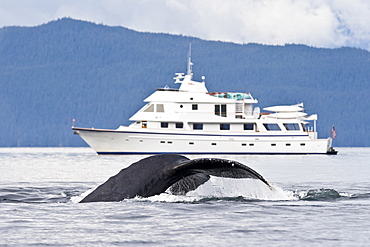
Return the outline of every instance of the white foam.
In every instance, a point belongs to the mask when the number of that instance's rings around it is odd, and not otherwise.
[[[71,197],[70,202],[74,203],[78,203],[93,191],[95,190],[95,188],[91,188],[93,189],[90,189],[86,191],[80,195]]]
[[[188,192],[186,195],[172,195],[168,189],[165,193],[147,198],[135,198],[130,200],[135,201],[167,202],[194,202],[199,201],[205,198],[223,198],[242,197],[248,200],[266,200],[283,201],[298,200],[298,199],[293,192],[285,190],[273,184],[271,188],[259,180],[253,179],[236,179],[215,177],[211,176],[210,180],[193,191]]]
[[[256,179],[239,179],[225,178],[215,177],[211,176],[210,180],[204,184],[198,187],[195,191],[191,191],[187,193],[187,196],[200,197],[239,197],[241,196],[247,199],[268,200],[296,200],[296,198],[292,192],[286,191],[279,187],[275,185],[272,186],[272,188],[269,187],[261,181]]]
[[[195,202],[207,198],[223,198],[242,197],[248,200],[270,200],[277,201],[298,200],[302,195],[297,196],[297,192],[287,191],[278,186],[273,184],[269,187],[261,181],[256,179],[242,179],[224,178],[211,176],[211,177],[207,182],[200,186],[196,190],[188,192],[186,195],[173,195],[168,190],[164,193],[146,198],[138,197],[131,199],[125,199],[125,201],[131,201],[135,202],[139,201],[162,202]],[[78,196],[74,196],[69,200],[73,203],[78,203],[89,194],[97,188],[92,188]]]
[[[174,195],[166,193],[161,193],[161,194],[149,197],[148,198],[136,197],[132,199],[126,200],[129,201],[141,201],[160,202],[168,202],[172,203],[181,202],[194,202],[198,201],[202,199],[202,197],[191,196],[185,195]]]

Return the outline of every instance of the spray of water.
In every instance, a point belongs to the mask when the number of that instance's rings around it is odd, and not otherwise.
[[[298,199],[293,192],[285,190],[275,185],[270,188],[260,181],[255,179],[238,179],[214,177],[212,176],[207,182],[200,186],[196,190],[188,192],[186,195],[173,195],[169,189],[165,193],[147,198],[135,198],[130,200],[137,201],[168,202],[195,202],[200,201],[206,198],[231,199],[232,198],[242,198],[245,200],[271,200],[275,201],[286,200],[298,200]]]
[[[166,202],[173,203],[180,202],[191,203],[212,199],[231,200],[235,199],[248,201],[252,200],[269,201],[298,201],[296,200],[322,201],[333,200],[345,197],[350,198],[351,194],[341,193],[333,189],[312,189],[297,191],[292,191],[286,190],[276,185],[270,183],[271,187],[256,179],[242,179],[224,178],[211,176],[211,178],[205,183],[200,186],[195,190],[189,192],[185,195],[178,195],[172,194],[170,188],[164,193],[146,198],[137,197],[132,199],[125,199],[124,202],[150,201],[151,202]],[[69,200],[73,203],[78,203],[95,189],[95,188],[88,190],[80,195],[73,197]]]
[[[91,189],[90,189],[86,191],[80,195],[71,197],[70,202],[74,203],[78,203],[93,191],[97,188],[93,188]]]

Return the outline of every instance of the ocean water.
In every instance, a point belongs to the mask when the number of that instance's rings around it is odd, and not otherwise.
[[[288,156],[284,155],[266,156],[216,156],[222,158],[236,160],[254,169],[273,185],[272,191],[259,181],[247,179],[240,180],[213,178],[203,186],[185,196],[174,196],[166,193],[148,198],[137,198],[117,202],[77,203],[87,193],[123,168],[147,156],[98,156],[90,148],[0,148],[0,246],[198,246],[370,246],[370,148],[338,148],[339,152],[337,156],[316,155]],[[187,156],[191,158],[211,156]]]

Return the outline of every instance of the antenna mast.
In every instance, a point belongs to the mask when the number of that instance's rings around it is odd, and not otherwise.
[[[191,43],[189,43],[189,47],[188,60],[188,64],[187,75],[192,75],[192,67],[193,63],[191,61]]]

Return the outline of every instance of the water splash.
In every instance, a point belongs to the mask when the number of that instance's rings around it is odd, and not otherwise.
[[[283,189],[275,185],[270,188],[260,181],[255,179],[238,179],[226,178],[214,177],[212,176],[208,182],[204,184],[199,187],[194,191],[189,192],[187,195],[191,196],[206,197],[215,197],[219,198],[232,197],[242,197],[246,199],[255,200],[294,200],[295,198],[291,192],[283,190]]]
[[[169,190],[165,193],[147,198],[137,198],[124,200],[125,202],[136,201],[159,202],[177,203],[181,202],[186,203],[201,203],[211,201],[223,200],[239,202],[262,201],[320,201],[349,200],[366,199],[370,198],[370,193],[360,194],[351,194],[327,188],[290,191],[273,184],[270,188],[260,181],[253,179],[239,179],[212,177],[210,180],[193,191],[189,192],[185,195],[172,195]],[[68,188],[63,186],[40,186],[36,187],[26,186],[13,187],[13,186],[0,189],[0,203],[78,203],[96,188],[92,188],[87,190],[86,186],[72,187]]]
[[[70,198],[70,202],[74,203],[78,203],[93,191],[96,189],[94,188],[92,188],[88,190],[79,195],[75,196],[73,196]]]
[[[132,199],[126,199],[123,201],[134,202],[142,201],[157,202],[176,203],[180,203],[178,202],[185,203],[190,203],[197,202],[203,199],[202,198],[202,197],[193,196],[181,195],[174,195],[167,193],[162,193],[159,195],[157,195],[146,198],[138,197],[136,197]]]
[[[196,190],[188,192],[186,195],[172,195],[169,189],[165,193],[147,198],[136,198],[124,201],[140,201],[163,202],[187,202],[191,203],[196,202],[202,202],[212,200],[244,201],[265,200],[281,201],[282,200],[298,200],[292,191],[287,191],[275,185],[270,188],[260,181],[253,179],[236,179],[215,177],[211,176],[210,180],[200,186]]]
[[[185,195],[173,195],[168,191],[165,193],[147,198],[136,198],[131,201],[171,202],[203,202],[213,200],[244,201],[296,201],[300,200],[305,201],[329,201],[336,200],[341,198],[346,199],[355,199],[359,197],[358,195],[353,195],[332,189],[327,189],[323,188],[319,189],[311,189],[299,191],[290,191],[273,184],[271,189],[261,182],[253,179],[235,179],[227,178],[211,177],[210,180],[193,191],[189,192]]]

